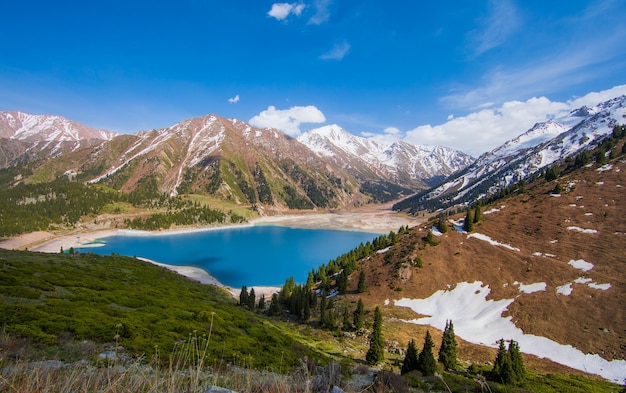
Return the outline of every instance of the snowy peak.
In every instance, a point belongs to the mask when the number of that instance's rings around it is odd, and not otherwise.
[[[395,208],[400,209],[408,208],[414,211],[460,205],[473,202],[484,197],[488,197],[518,182],[559,161],[595,147],[607,136],[611,134],[615,125],[626,123],[626,96],[622,95],[598,104],[592,107],[585,106],[572,111],[567,115],[557,119],[537,124],[529,130],[491,151],[484,154],[475,162],[457,176],[451,178],[445,183],[425,193],[417,195],[397,204]]]
[[[44,115],[33,115],[17,111],[12,112],[0,112],[0,137],[13,139],[28,142],[39,142],[43,141],[54,142],[77,142],[83,140],[97,139],[102,140],[111,140],[116,134],[108,131],[95,129],[65,118],[60,116]]]
[[[398,141],[391,143],[384,143],[361,137],[356,136],[337,125],[329,125],[307,131],[299,136],[298,140],[318,155],[333,160],[336,164],[345,168],[354,175],[360,178],[371,180],[375,177],[407,187],[422,188],[431,179],[444,177],[462,169],[471,163],[473,159],[461,152],[442,147],[430,146],[418,146],[402,141]]]

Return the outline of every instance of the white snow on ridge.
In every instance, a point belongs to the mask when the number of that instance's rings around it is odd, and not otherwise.
[[[611,284],[609,283],[598,284],[596,283],[589,283],[588,286],[593,289],[602,290],[606,291],[607,290],[611,288]]]
[[[593,269],[594,265],[581,259],[577,260],[571,260],[567,263],[575,268],[586,272],[592,269]]]
[[[520,292],[528,294],[541,291],[545,291],[547,286],[548,285],[544,282],[537,282],[539,283],[527,284],[519,283],[519,290]]]
[[[518,341],[522,352],[535,355],[541,358],[547,358],[558,363],[583,371],[599,375],[615,383],[621,383],[626,371],[626,360],[607,361],[598,355],[584,353],[570,345],[564,345],[540,336],[526,334],[512,322],[512,316],[502,317],[502,314],[515,299],[487,300],[490,290],[488,286],[483,286],[483,282],[477,281],[473,283],[458,283],[453,290],[439,290],[426,299],[406,299],[394,300],[395,306],[409,308],[417,313],[429,316],[403,322],[432,326],[443,331],[448,320],[452,320],[455,327],[455,333],[463,339],[476,344],[497,347],[497,341],[501,338]]]
[[[586,229],[575,226],[569,226],[568,225],[567,230],[572,230],[577,231],[582,233],[591,234],[596,234],[598,231],[594,229]]]
[[[506,207],[503,205],[499,208],[493,208],[484,212],[483,215],[487,215],[495,213],[500,211]]]
[[[498,242],[492,239],[488,236],[483,234],[477,233],[473,233],[469,235],[468,234],[467,238],[475,238],[480,240],[485,241],[495,246],[497,246],[509,249],[513,251],[520,251],[520,249],[512,246],[511,245]]]
[[[566,283],[566,284],[559,286],[557,286],[556,290],[557,294],[568,296],[573,292],[572,283]]]

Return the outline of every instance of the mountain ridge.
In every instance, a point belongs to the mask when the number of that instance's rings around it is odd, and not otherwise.
[[[572,111],[561,118],[535,124],[531,129],[480,156],[474,163],[436,187],[410,197],[394,205],[395,210],[409,210],[414,213],[422,209],[433,210],[455,206],[463,206],[493,195],[520,181],[526,181],[530,177],[551,165],[581,152],[595,147],[601,140],[612,132],[614,126],[626,123],[626,96],[619,96],[590,107],[583,107]]]

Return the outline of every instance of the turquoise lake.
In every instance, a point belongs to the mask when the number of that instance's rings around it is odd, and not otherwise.
[[[223,284],[235,288],[243,286],[282,286],[287,278],[293,276],[296,283],[305,283],[309,272],[363,243],[372,240],[380,234],[351,231],[289,228],[277,226],[251,226],[177,234],[148,236],[142,235],[123,235],[103,238],[104,245],[100,247],[76,248],[82,252],[91,252],[105,255],[116,254],[141,257],[170,265],[199,267],[205,270]]]

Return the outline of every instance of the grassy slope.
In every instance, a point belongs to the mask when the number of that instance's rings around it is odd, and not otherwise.
[[[324,357],[295,338],[288,336],[276,325],[264,318],[236,307],[233,299],[221,289],[196,283],[165,269],[129,257],[88,255],[74,256],[0,250],[0,316],[5,332],[15,337],[26,337],[39,347],[54,351],[61,342],[71,338],[75,341],[88,340],[97,344],[113,343],[115,335],[119,336],[117,344],[123,346],[130,354],[151,356],[157,346],[161,355],[167,355],[176,343],[193,335],[208,335],[213,317],[210,356],[214,360],[231,360],[245,356],[250,365],[260,367],[276,365],[276,360],[283,358],[284,365],[296,364],[298,358],[305,355],[318,359]],[[66,354],[56,352],[52,357],[63,358]]]

